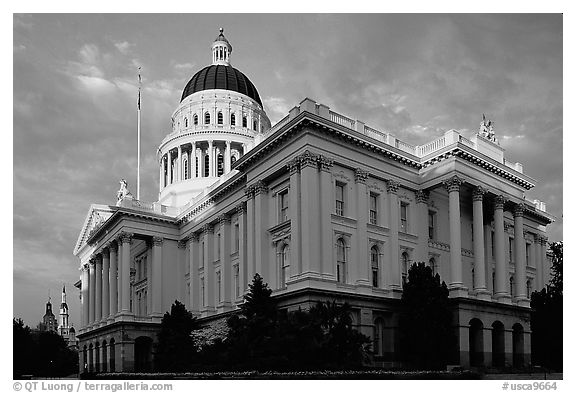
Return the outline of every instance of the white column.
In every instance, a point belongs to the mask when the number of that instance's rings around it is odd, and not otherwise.
[[[186,283],[184,278],[186,273],[185,274],[188,253],[187,250],[187,239],[182,240],[178,241],[177,246],[177,276],[183,278],[178,280],[176,284],[177,290],[177,299],[185,304],[186,292]]]
[[[168,185],[172,184],[172,156],[171,151],[168,151],[167,156],[167,177],[166,184]]]
[[[387,279],[386,283],[391,289],[402,290],[402,285],[400,269],[399,250],[399,239],[398,235],[399,225],[399,209],[397,191],[398,191],[399,183],[393,180],[389,180],[386,182],[389,204],[389,257],[389,261],[384,268]]]
[[[118,257],[117,255],[118,247],[116,242],[112,242],[109,244],[110,256],[110,267],[109,276],[110,286],[109,284],[110,291],[110,295],[109,300],[110,304],[109,308],[110,312],[110,318],[112,319],[118,311],[118,280],[117,276],[118,272]]]
[[[255,261],[255,245],[254,241],[255,237],[254,233],[255,223],[255,209],[254,186],[246,187],[244,191],[247,198],[246,215],[246,225],[247,229],[246,233],[247,265],[247,284],[251,283],[256,272]]]
[[[191,154],[190,161],[190,178],[196,178],[196,143],[194,142],[192,142]]]
[[[213,142],[211,139],[209,142],[208,140],[209,148],[208,146],[209,162],[209,177],[211,177],[215,176],[214,169],[214,151]]]
[[[161,286],[162,278],[162,252],[164,239],[161,237],[153,237],[152,242],[152,285],[152,309],[151,316],[162,318],[162,290]]]
[[[215,247],[214,240],[214,226],[207,224],[203,226],[204,246],[204,250],[205,262],[204,269],[206,306],[205,308],[208,314],[212,314],[214,311],[215,300],[214,302],[215,294],[214,290],[215,286],[214,257],[214,251]]]
[[[178,155],[177,162],[178,160],[177,167],[177,180],[180,181],[183,179],[182,157],[182,149],[180,144],[178,147]]]
[[[332,223],[331,215],[333,210],[334,190],[332,183],[331,169],[333,166],[333,160],[327,157],[320,156],[319,160],[320,176],[320,199],[324,203],[320,203],[321,251],[321,265],[320,270],[322,274],[328,275],[331,279],[335,279],[335,268],[333,255],[334,245]],[[298,200],[300,193],[300,184],[297,184],[294,191],[295,207],[289,206],[290,219],[296,219],[298,225],[301,220],[300,213],[300,207]],[[290,250],[291,254],[300,258],[293,248],[296,231],[291,231],[291,246]],[[292,202],[292,175],[290,179],[291,188],[289,196]],[[292,266],[296,265],[296,258],[292,257],[290,262]],[[299,172],[293,180],[298,181]],[[358,183],[357,186],[362,189],[363,184]],[[299,272],[295,271],[292,275]]]
[[[510,295],[508,289],[508,271],[505,259],[505,248],[504,211],[505,198],[500,195],[495,197],[494,216],[494,228],[495,268],[495,289],[494,294],[498,301],[502,303],[510,303]]]
[[[549,285],[550,281],[550,265],[547,258],[548,238],[542,235],[541,240],[541,258],[542,264],[543,284],[544,286]]]
[[[82,312],[82,327],[85,328],[89,325],[89,316],[90,312],[89,305],[89,264],[84,264],[81,268],[81,290]]]
[[[320,250],[318,246],[320,243],[320,224],[319,216],[320,206],[319,191],[318,156],[307,150],[299,157],[301,172],[301,196],[302,240],[301,244],[302,254],[302,274],[316,276],[320,274]]]
[[[428,240],[429,236],[428,231],[428,203],[429,195],[427,191],[423,190],[419,190],[415,193],[418,224],[417,226],[418,244],[416,251],[417,254],[415,258],[417,262],[421,262],[428,263]]]
[[[370,275],[369,277],[370,265],[370,261],[368,255],[368,241],[367,234],[368,212],[368,203],[366,181],[368,177],[368,172],[358,168],[355,172],[356,204],[357,202],[357,237],[356,250],[358,257],[357,261],[356,284],[358,285],[371,286]]]
[[[254,224],[255,252],[255,259],[256,273],[259,273],[263,278],[265,282],[270,282],[272,279],[267,253],[269,246],[267,240],[268,216],[268,188],[264,182],[260,180],[255,185],[255,220]]]
[[[247,233],[248,231],[246,223],[246,207],[242,201],[240,204],[236,206],[236,212],[238,213],[239,235],[239,248],[238,252],[239,260],[239,277],[241,292],[242,294],[248,287],[248,280],[249,278],[247,274],[248,269],[247,250]]]
[[[524,237],[524,222],[523,224],[524,207],[522,203],[515,206],[514,213],[514,231],[515,235],[514,239],[515,251],[515,286],[516,284],[515,299],[519,306],[529,307],[529,302],[527,293],[526,260],[526,243]]]
[[[89,325],[92,325],[95,321],[95,291],[96,283],[95,262],[95,258],[91,258],[89,265],[89,321]]]
[[[455,176],[443,182],[449,194],[449,209],[450,231],[450,281],[449,288],[451,291],[451,296],[458,297],[466,296],[466,293],[462,289],[463,285],[462,278],[461,235],[460,206],[460,187],[463,181]]]
[[[190,310],[194,315],[198,314],[200,310],[199,303],[200,305],[199,298],[200,294],[199,287],[199,259],[200,255],[199,250],[199,238],[196,233],[192,233],[191,237],[189,241],[189,255],[188,260],[190,268],[190,301],[189,299]]]
[[[109,284],[109,278],[110,256],[110,251],[108,247],[104,247],[102,254],[103,257],[102,262],[102,321],[105,322],[108,318],[110,314],[110,304],[109,297],[110,293]]]
[[[486,279],[484,237],[483,201],[483,197],[486,191],[481,187],[475,187],[473,191],[473,227],[474,259],[474,277],[475,281],[473,285],[477,293],[477,298],[484,300],[490,300],[491,296],[487,290]]]
[[[542,271],[543,267],[542,263],[541,238],[537,233],[534,237],[534,250],[533,250],[536,272],[535,276],[536,280],[535,285],[536,285],[535,289],[539,291],[544,287],[543,278],[543,273]]]
[[[230,259],[231,251],[231,217],[226,214],[219,216],[220,231],[221,237],[220,235],[221,244],[219,245],[220,249],[220,263],[221,269],[222,291],[222,295],[223,305],[225,309],[229,309],[232,303],[232,282],[231,278],[232,274],[231,257]]]
[[[95,289],[95,323],[97,324],[101,321],[102,317],[102,259],[99,255],[95,261],[95,272],[96,276],[95,281],[96,285]]]
[[[126,314],[130,314],[130,265],[131,255],[130,255],[133,233],[123,233],[121,237],[121,244],[122,248],[121,253],[122,256],[121,261],[121,269],[122,273],[121,278],[121,313]]]
[[[159,192],[161,192],[163,188],[163,163],[164,161],[162,156],[161,159],[159,163],[159,173],[160,171],[159,178]]]
[[[298,157],[288,162],[287,166],[289,170],[290,176],[289,203],[289,211],[291,224],[290,237],[290,257],[291,261],[290,272],[292,277],[298,276],[302,270],[301,245],[301,218],[300,197],[301,193],[300,178],[300,171]],[[330,209],[331,205],[329,202],[322,205],[325,205]],[[331,241],[328,247],[332,250]],[[323,187],[323,183],[321,178],[321,187]],[[333,267],[329,270],[331,270],[333,275]],[[329,211],[329,216],[331,212]],[[323,236],[325,235],[323,231]]]
[[[226,141],[225,154],[224,163],[225,167],[224,169],[224,173],[229,173],[231,170],[231,143],[230,141]]]

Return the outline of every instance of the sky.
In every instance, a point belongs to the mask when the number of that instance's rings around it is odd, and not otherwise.
[[[495,131],[508,160],[524,164],[524,173],[538,181],[526,197],[545,201],[556,222],[548,227],[550,241],[563,240],[563,187],[563,61],[562,16],[558,14],[433,15],[371,14],[157,14],[15,14],[13,21],[13,315],[33,327],[41,320],[49,293],[57,310],[62,286],[66,285],[72,321],[78,327],[80,318],[79,293],[73,285],[79,278],[79,260],[71,254],[91,203],[114,204],[119,179],[126,178],[132,191],[136,181],[136,109],[138,82],[137,69],[142,66],[142,199],[146,201],[157,201],[158,183],[155,151],[163,137],[170,132],[172,115],[188,80],[211,61],[210,47],[221,26],[233,47],[231,62],[255,84],[273,124],[307,96],[350,118],[362,120],[371,127],[393,133],[406,142],[419,145],[455,128],[470,138],[477,131],[483,113],[495,123]]]

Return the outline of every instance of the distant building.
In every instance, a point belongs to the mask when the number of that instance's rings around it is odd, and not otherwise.
[[[54,332],[58,332],[58,326],[56,318],[52,311],[52,306],[50,296],[45,308],[45,313],[43,317],[42,321],[38,326],[38,330],[42,332],[47,331]]]
[[[212,45],[212,64],[198,71],[189,81],[172,116],[172,128],[157,148],[158,201],[139,201],[131,195],[124,180],[115,206],[91,205],[73,253],[80,259],[82,322],[79,332],[80,367],[95,371],[147,371],[154,367],[153,345],[163,315],[177,299],[204,323],[222,318],[237,310],[255,273],[259,273],[269,285],[280,307],[290,310],[309,307],[317,301],[335,299],[350,304],[355,327],[372,339],[374,366],[393,367],[400,366],[398,317],[403,285],[413,262],[426,262],[449,286],[455,333],[453,365],[491,367],[521,366],[530,363],[530,293],[543,288],[550,280],[546,227],[553,220],[542,201],[528,201],[523,195],[537,183],[525,173],[522,164],[508,160],[495,135],[492,122],[483,120],[477,133],[469,139],[454,129],[420,146],[413,145],[384,130],[378,130],[307,98],[272,127],[253,82],[230,64],[231,45],[221,32]]]

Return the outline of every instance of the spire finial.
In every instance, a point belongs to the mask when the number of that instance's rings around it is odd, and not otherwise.
[[[221,26],[219,29],[220,34],[221,33],[222,34],[224,30]]]

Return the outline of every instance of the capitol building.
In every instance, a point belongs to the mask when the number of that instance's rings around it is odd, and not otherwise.
[[[423,145],[413,145],[393,134],[343,114],[307,97],[272,126],[257,89],[246,75],[231,65],[232,46],[221,31],[212,45],[212,64],[198,71],[183,88],[181,100],[172,115],[172,129],[159,144],[156,154],[159,185],[157,202],[139,201],[123,186],[114,205],[92,203],[74,249],[80,266],[81,324],[77,332],[81,371],[149,371],[154,369],[154,345],[162,317],[178,299],[204,324],[214,323],[238,309],[254,275],[258,272],[272,289],[280,307],[289,310],[305,309],[323,299],[350,303],[354,327],[372,339],[373,356],[370,363],[377,367],[398,367],[398,307],[410,264],[425,261],[449,287],[457,344],[454,365],[495,367],[530,364],[531,344],[529,294],[544,287],[550,279],[550,262],[546,253],[546,226],[554,220],[543,202],[526,200],[525,195],[537,182],[524,173],[522,164],[508,160],[490,121],[483,121],[477,134],[469,138],[452,129]]]

